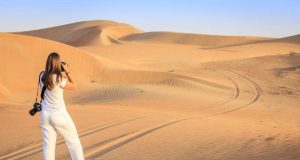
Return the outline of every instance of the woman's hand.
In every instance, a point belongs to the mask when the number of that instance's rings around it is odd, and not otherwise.
[[[66,63],[62,64],[64,63],[61,64],[65,72],[68,73],[70,72],[69,65]]]

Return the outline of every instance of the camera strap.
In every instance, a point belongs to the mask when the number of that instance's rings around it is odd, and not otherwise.
[[[44,71],[42,71],[39,75],[38,86],[37,90],[36,95],[35,103],[37,103],[39,90],[40,86],[39,88],[40,84],[40,82],[42,73],[44,73]],[[41,92],[41,97],[40,104],[44,98],[44,93],[47,87],[48,86],[44,85]]]
[[[42,89],[41,95],[41,99],[40,104],[44,98],[44,94],[47,87],[45,84]]]

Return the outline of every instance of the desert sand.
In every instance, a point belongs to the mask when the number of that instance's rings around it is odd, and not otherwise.
[[[26,159],[31,160],[42,159],[42,136],[39,124],[39,113],[32,118],[28,113],[34,101],[39,72],[44,69],[45,61],[49,53],[54,51],[60,53],[62,59],[70,64],[74,76],[79,88],[74,91],[65,91],[65,99],[68,110],[77,127],[86,159],[127,160],[231,160],[285,160],[300,159],[300,85],[300,35],[282,38],[204,35],[187,33],[161,32],[145,32],[131,25],[110,21],[85,21],[44,29],[14,33],[0,33],[0,76],[0,160]],[[57,138],[56,159],[70,159],[68,150],[61,136]]]

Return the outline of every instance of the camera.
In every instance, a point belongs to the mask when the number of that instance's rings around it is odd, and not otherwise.
[[[29,112],[30,115],[33,116],[38,112],[42,110],[42,107],[40,103],[34,103],[33,107]]]
[[[64,62],[61,62],[62,65],[66,65],[68,63]],[[64,66],[61,66],[61,70],[64,72],[65,71],[63,67]]]

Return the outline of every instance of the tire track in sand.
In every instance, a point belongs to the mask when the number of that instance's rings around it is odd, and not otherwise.
[[[263,90],[261,88],[259,84],[253,80],[244,75],[240,73],[234,72],[235,71],[221,70],[223,71],[237,75],[237,76],[242,78],[246,81],[251,84],[252,88],[254,88],[254,93],[253,97],[248,103],[240,105],[236,107],[231,108],[224,111],[219,112],[215,113],[212,115],[211,116],[224,114],[239,110],[248,106],[256,102],[257,102],[261,95]]]
[[[85,155],[87,159],[95,159],[99,158],[103,155],[117,149],[122,146],[133,141],[151,133],[158,130],[163,128],[177,123],[195,118],[199,118],[199,116],[190,116],[184,118],[172,120],[164,123],[162,123],[152,127],[137,131],[122,137],[114,140],[107,143],[94,148],[89,151],[87,151]],[[260,96],[262,91],[260,87],[256,82],[245,76],[244,75],[229,71],[225,71],[231,73],[232,73],[242,78],[252,85],[255,89],[255,94],[253,98],[248,103],[229,109],[224,110],[226,111],[219,111],[212,113],[207,116],[203,116],[202,118],[223,114],[235,111],[250,105],[254,103],[258,100]],[[229,99],[226,101],[218,105],[218,106],[233,101],[239,97],[240,93],[240,88],[237,81],[236,81],[229,76],[225,74],[223,75],[235,85],[234,89],[233,96]]]
[[[104,144],[94,148],[87,152],[85,155],[88,158],[94,158],[99,157],[120,147],[124,145],[142,137],[153,132],[168,126],[174,124],[197,117],[194,116],[192,117],[187,117],[173,120],[163,123],[157,125],[152,127],[141,130],[118,137],[111,140]],[[20,159],[37,153],[43,150],[40,143],[32,146],[23,148],[14,152],[0,157],[0,160],[4,158],[9,159]],[[220,112],[216,112],[209,115],[214,116],[234,111],[255,103],[259,98],[262,91],[260,87],[256,82],[241,74],[230,71],[226,71],[234,74],[238,76],[243,78],[254,86],[256,93],[254,97],[251,101],[246,104],[227,110]],[[138,117],[120,121],[116,122],[109,123],[98,128],[88,130],[84,132],[79,133],[80,137],[86,136],[105,129],[132,121],[143,118],[146,116]],[[235,87],[235,91],[232,97],[225,102],[218,105],[225,104],[238,98],[240,93],[240,88],[237,82],[228,76],[225,77],[233,83]],[[59,145],[63,143],[63,139],[57,143]]]
[[[209,108],[200,111],[204,111],[217,110],[215,111],[211,111],[214,113],[210,114],[212,113],[207,114],[210,116],[213,115],[223,114],[235,111],[241,109],[254,103],[260,98],[262,91],[262,90],[258,83],[257,83],[253,80],[247,77],[242,74],[227,70],[208,69],[213,72],[217,72],[218,74],[222,74],[223,77],[228,80],[233,84],[232,92],[231,96],[215,103],[209,106]],[[243,87],[240,86],[242,82],[241,81],[236,79],[236,78],[241,79],[248,84],[249,88],[251,88],[255,94],[254,95],[246,104],[234,104],[241,96],[245,96],[245,92],[242,92]],[[219,110],[219,106],[230,106],[228,105],[232,105],[237,107],[226,108],[222,111],[217,111],[218,108]],[[200,73],[193,73],[197,75]],[[232,76],[234,74],[235,78]],[[191,73],[193,72],[188,72]],[[196,111],[198,110],[193,110]]]
[[[234,80],[229,76],[221,72],[221,70],[210,69],[206,69],[214,73],[216,73],[216,72],[220,74],[231,83],[232,83],[233,87],[230,89],[232,89],[232,93],[229,97],[223,98],[223,99],[213,103],[210,106],[209,104],[209,108],[203,110],[208,110],[219,106],[222,105],[226,104],[238,98],[240,94],[240,88],[237,82]],[[191,77],[187,75],[186,75],[181,72],[178,74],[177,72],[176,74],[180,75],[180,76],[185,78],[188,77],[190,77],[186,79],[193,79],[193,81],[195,81],[199,83],[203,83],[203,80],[198,80],[198,78],[201,78],[200,73],[196,72],[191,72],[185,71],[185,73],[193,74],[197,77]],[[212,85],[218,83],[209,83]],[[215,76],[214,78],[211,79],[215,79]]]
[[[28,146],[23,147],[19,149],[17,149],[7,154],[2,155],[0,158],[0,160],[10,160],[21,159],[25,157],[30,156],[42,151],[42,148],[43,142],[37,142],[39,143],[32,144]],[[95,125],[91,127],[88,127],[91,129],[87,129],[79,132],[78,134],[80,138],[83,137],[87,136],[100,131],[116,126],[127,123],[144,118],[151,116],[147,114],[147,115],[132,117],[134,118],[129,118],[120,120],[112,121],[107,123]],[[60,137],[57,142],[57,145],[60,145],[64,143],[64,141],[63,137]]]
[[[213,70],[211,71],[217,72],[221,74],[234,85],[232,96],[216,103],[210,106],[212,107],[209,108],[212,108],[222,105],[226,104],[238,98],[240,94],[240,88],[237,82],[227,75],[217,70]]]
[[[188,117],[185,118],[175,119],[167,122],[156,125],[152,127],[140,130],[127,135],[114,140],[110,142],[103,145],[101,145],[92,149],[91,150],[86,152],[85,156],[87,160],[91,159],[95,160],[98,156],[98,158],[105,154],[114,150],[124,145],[151,133],[158,130],[173,124],[175,124],[192,118]]]

